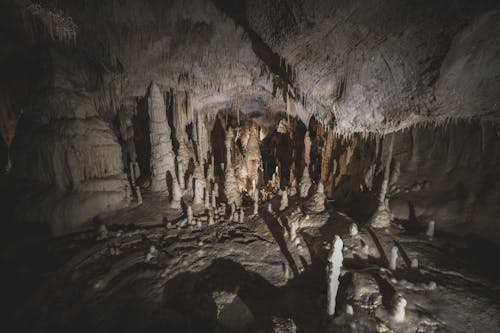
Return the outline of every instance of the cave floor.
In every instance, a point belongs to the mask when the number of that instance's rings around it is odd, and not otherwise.
[[[326,216],[328,222],[321,227],[304,229],[299,232],[300,245],[283,235],[289,228],[286,217],[302,203],[300,199],[290,197],[290,206],[278,213],[279,199],[272,199],[273,213],[267,212],[267,203],[262,205],[258,216],[251,216],[252,207],[245,208],[245,223],[227,221],[213,225],[175,227],[182,223],[182,213],[168,209],[164,199],[145,193],[143,205],[120,211],[101,220],[107,227],[107,236],[100,239],[95,227],[54,239],[22,244],[22,250],[12,246],[8,252],[14,255],[2,259],[5,267],[13,267],[4,277],[4,286],[19,286],[21,290],[7,287],[6,300],[12,300],[8,320],[10,331],[61,331],[129,332],[146,331],[189,332],[272,332],[280,321],[282,332],[293,331],[293,325],[301,332],[500,332],[500,284],[492,276],[478,275],[468,257],[447,236],[437,234],[434,240],[429,240],[422,234],[408,231],[402,223],[396,224],[385,230],[372,230],[359,224],[359,233],[352,237],[348,227],[355,221],[328,202],[326,213],[311,214],[312,219]],[[344,260],[335,318],[326,316],[326,266],[329,247],[336,233],[344,239]],[[399,294],[407,300],[405,321],[399,324],[392,319],[392,299]],[[399,248],[400,257],[396,271],[386,269],[392,246]],[[418,257],[419,268],[411,268],[410,261]],[[352,305],[354,314],[346,314],[346,305]],[[172,221],[174,225],[167,229],[165,221]]]

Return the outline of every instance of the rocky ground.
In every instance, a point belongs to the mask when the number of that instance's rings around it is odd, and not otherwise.
[[[456,243],[439,234],[432,241],[421,231],[416,232],[403,223],[384,230],[374,230],[360,226],[358,235],[350,235],[349,228],[355,221],[328,203],[326,212],[314,213],[304,210],[303,215],[320,222],[314,227],[299,229],[296,240],[292,241],[290,217],[304,202],[291,196],[288,209],[278,212],[279,198],[271,200],[272,212],[268,212],[268,204],[262,205],[258,216],[252,216],[250,206],[246,211],[244,223],[232,222],[229,218],[214,225],[189,226],[181,213],[168,210],[163,199],[145,193],[143,205],[108,216],[79,232],[55,239],[20,242],[4,249],[2,258],[3,266],[9,268],[4,276],[6,291],[4,301],[9,302],[9,329],[13,331],[62,331],[126,332],[149,331],[192,332],[317,332],[322,331],[351,332],[497,332],[500,328],[500,288],[491,275],[478,275],[473,272],[476,267],[469,265],[470,257],[463,255]],[[335,318],[326,316],[326,263],[330,245],[335,234],[340,234],[344,241],[344,260]],[[398,295],[407,300],[405,321],[394,321],[393,308]],[[396,270],[387,269],[393,245],[400,251]],[[418,258],[418,269],[410,264],[413,258]]]

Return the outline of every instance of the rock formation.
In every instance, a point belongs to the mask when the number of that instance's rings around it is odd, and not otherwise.
[[[280,204],[279,210],[281,211],[285,210],[288,206],[288,193],[287,189],[283,190],[282,192]]]
[[[328,258],[328,277],[327,312],[329,316],[333,316],[335,313],[336,302],[336,298],[340,282],[339,281],[340,274],[340,270],[342,266],[343,258],[342,250],[343,248],[343,244],[342,239],[336,235]]]
[[[389,182],[390,171],[393,152],[394,142],[394,135],[390,135],[390,140],[388,146],[388,150],[385,163],[383,180],[379,195],[378,202],[378,207],[374,214],[371,218],[369,222],[372,227],[377,228],[384,228],[389,227],[392,220],[392,214],[390,211],[388,201],[386,198]]]
[[[239,188],[239,184],[235,175],[232,160],[231,149],[234,137],[232,129],[228,129],[225,140],[226,148],[226,156],[227,162],[226,166],[225,175],[224,191],[228,204],[232,204],[241,205],[241,196]]]
[[[148,107],[151,147],[151,159],[150,163],[151,169],[151,192],[168,192],[166,177],[168,171],[172,175],[176,175],[174,163],[175,156],[172,149],[171,134],[166,115],[166,110],[163,95],[155,82],[150,85],[148,99]]]
[[[308,167],[306,166],[304,169],[303,174],[301,180],[299,184],[299,188],[300,196],[301,198],[305,198],[308,196],[310,187],[312,186],[311,179],[310,179]]]
[[[320,181],[317,186],[316,191],[310,199],[306,202],[305,206],[309,211],[318,213],[319,212],[323,212],[325,209],[325,204],[326,196],[325,196],[323,184]]]

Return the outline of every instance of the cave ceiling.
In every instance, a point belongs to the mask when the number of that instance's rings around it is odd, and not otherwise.
[[[145,95],[150,82],[155,81],[163,91],[186,91],[191,95],[193,108],[200,110],[220,109],[225,106],[237,104],[243,111],[253,112],[260,107],[273,111],[286,111],[296,115],[306,122],[313,116],[339,133],[369,132],[386,133],[424,122],[440,123],[456,119],[480,118],[498,121],[500,110],[500,56],[500,11],[495,1],[389,1],[239,0],[137,1],[127,0],[105,1],[45,1],[34,3],[27,0],[12,0],[5,3],[3,43],[7,46],[1,57],[2,67],[22,71],[25,66],[18,56],[43,58],[39,45],[47,45],[54,85],[68,85],[67,77],[71,77],[70,85],[86,96],[94,97],[111,88],[118,104],[133,103],[136,97]],[[61,35],[59,25],[67,25],[69,20],[73,33]],[[56,14],[67,20],[46,20],[47,13]],[[33,81],[31,72],[23,75],[26,81]],[[2,83],[10,88],[14,84],[7,79]],[[12,39],[11,34],[24,37]]]

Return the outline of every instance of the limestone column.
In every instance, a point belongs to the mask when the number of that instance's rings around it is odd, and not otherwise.
[[[172,149],[171,134],[166,115],[166,109],[162,93],[154,81],[149,88],[148,105],[148,110],[150,121],[151,160],[150,164],[151,170],[151,192],[168,192],[166,179],[167,171],[170,171],[172,176],[176,175],[175,171],[174,160],[175,156]]]

